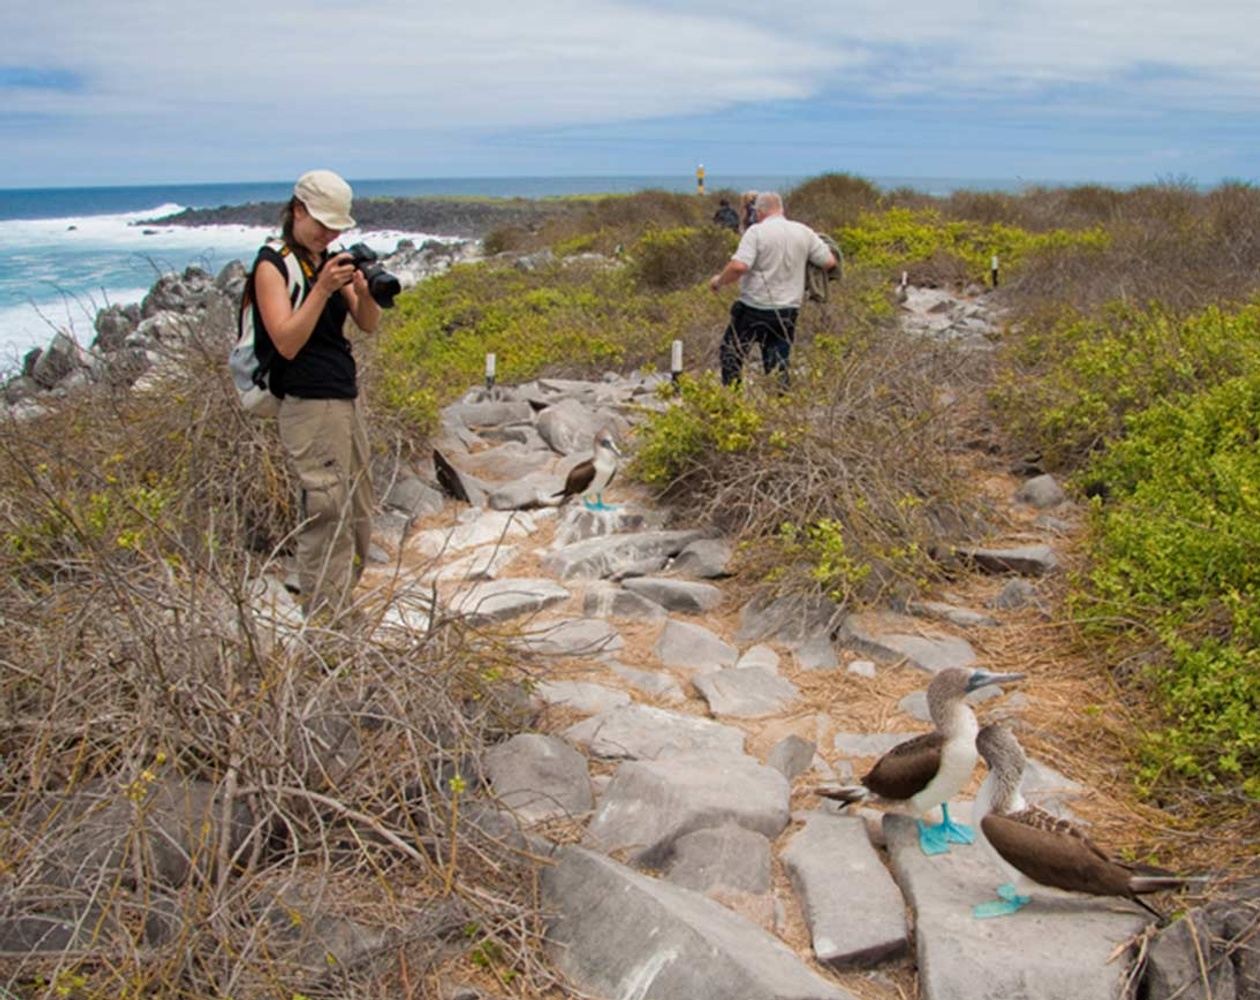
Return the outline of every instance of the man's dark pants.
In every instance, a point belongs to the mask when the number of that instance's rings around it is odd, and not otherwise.
[[[798,308],[760,309],[737,300],[731,307],[730,318],[719,348],[719,357],[722,381],[725,386],[739,381],[743,365],[754,343],[760,348],[763,369],[767,374],[777,370],[780,380],[786,384],[788,361],[794,337]]]

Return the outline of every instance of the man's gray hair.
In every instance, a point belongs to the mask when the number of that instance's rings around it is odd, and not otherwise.
[[[766,191],[758,193],[754,205],[755,209],[759,216],[766,213],[783,211],[783,204],[782,199],[779,193],[774,191]]]

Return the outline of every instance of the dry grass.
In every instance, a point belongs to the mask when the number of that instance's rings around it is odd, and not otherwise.
[[[86,393],[53,405],[44,417],[4,427],[0,448],[0,777],[0,920],[32,917],[77,924],[81,949],[43,954],[24,945],[0,958],[0,985],[21,995],[250,997],[426,995],[420,984],[437,968],[471,952],[485,971],[537,993],[553,982],[540,960],[534,864],[493,826],[481,826],[481,754],[525,721],[519,687],[496,679],[502,654],[458,621],[438,621],[427,634],[342,621],[307,625],[256,589],[264,566],[279,558],[292,517],[290,484],[270,429],[242,421],[221,367],[224,346],[207,333],[156,388],[123,396]]]

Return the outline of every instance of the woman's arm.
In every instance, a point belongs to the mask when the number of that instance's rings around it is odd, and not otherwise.
[[[304,300],[296,310],[291,305],[286,279],[274,264],[258,267],[254,277],[254,293],[264,325],[277,351],[287,360],[292,360],[307,343],[330,296],[350,282],[357,273],[347,255],[326,261]]]
[[[356,269],[351,283],[342,287],[341,291],[347,303],[349,313],[358,328],[365,333],[375,333],[381,314],[381,307],[370,295],[368,283],[361,272]]]

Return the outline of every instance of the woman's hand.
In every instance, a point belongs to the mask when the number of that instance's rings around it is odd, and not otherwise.
[[[326,260],[318,274],[314,289],[320,292],[325,300],[355,279],[357,289],[359,282],[363,280],[348,253],[341,253]]]

